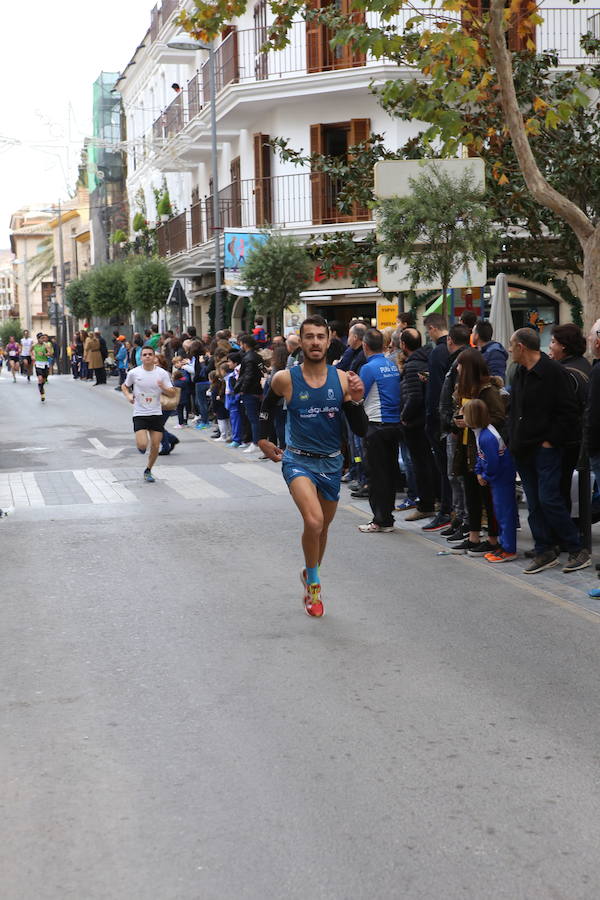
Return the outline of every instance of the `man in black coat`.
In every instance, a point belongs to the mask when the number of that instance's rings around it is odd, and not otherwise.
[[[402,331],[400,338],[401,349],[406,358],[401,383],[401,419],[405,440],[409,450],[413,464],[419,497],[416,509],[406,517],[407,522],[434,517],[434,465],[430,445],[425,432],[426,412],[425,400],[427,379],[429,374],[429,361],[430,349],[422,346],[421,334],[415,329],[410,328]]]
[[[433,346],[429,358],[429,375],[427,380],[425,401],[426,409],[425,431],[432,450],[437,472],[438,495],[440,499],[440,511],[422,530],[429,532],[439,531],[447,527],[451,520],[452,498],[447,472],[446,441],[442,439],[439,416],[439,400],[445,376],[449,366],[449,353],[447,345],[448,328],[445,317],[437,312],[425,316],[424,323]]]
[[[458,363],[461,353],[470,346],[470,331],[466,326],[458,324],[451,327],[447,339],[447,346],[449,353],[449,366],[441,389],[438,409],[441,435],[446,442],[447,473],[452,495],[452,504],[454,515],[455,532],[448,535],[448,540],[454,537],[462,536],[468,524],[463,478],[454,474],[454,458],[458,439],[459,431],[454,424],[454,415],[456,410],[454,400],[454,392],[458,378]]]
[[[234,393],[239,394],[252,431],[252,440],[249,446],[244,449],[243,453],[251,453],[259,450],[258,444],[259,436],[259,415],[262,398],[262,386],[263,366],[262,359],[256,351],[256,339],[251,335],[243,335],[240,340],[243,354],[240,369],[239,377],[234,389]]]
[[[508,424],[509,446],[521,478],[529,509],[529,523],[535,544],[535,557],[524,573],[533,574],[560,564],[554,546],[554,536],[558,535],[570,555],[562,572],[572,572],[590,565],[590,552],[582,546],[580,535],[571,518],[560,489],[562,465],[565,445],[580,431],[580,417],[572,381],[566,369],[540,351],[540,334],[530,328],[521,328],[511,336],[510,349],[513,361],[519,364],[511,386],[511,403]]]

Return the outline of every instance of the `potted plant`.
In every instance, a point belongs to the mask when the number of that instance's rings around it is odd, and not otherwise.
[[[164,191],[161,195],[157,205],[157,213],[161,222],[166,222],[172,214],[172,207],[168,191]]]
[[[134,217],[132,225],[135,232],[140,232],[144,230],[147,226],[146,218],[142,212],[137,212]]]

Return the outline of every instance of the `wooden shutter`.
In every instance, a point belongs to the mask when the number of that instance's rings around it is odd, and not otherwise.
[[[462,28],[467,34],[474,35],[480,32],[480,24],[483,13],[483,4],[482,0],[467,0],[466,7],[461,13],[461,20]]]
[[[307,72],[311,73],[326,71],[328,61],[327,56],[327,40],[326,29],[319,23],[315,21],[306,21],[306,38]],[[319,10],[323,8],[325,4],[325,0],[310,0],[309,5],[311,9]]]
[[[326,190],[327,176],[322,173],[311,171],[310,179],[311,187],[311,195],[313,224],[322,224],[326,216],[326,209],[327,203]],[[322,124],[310,125],[310,143],[311,153],[324,154],[324,128]]]
[[[371,125],[369,117],[364,119],[353,119],[350,121],[349,142],[349,146],[352,147],[368,141],[371,133]],[[353,205],[353,219],[356,221],[368,221],[371,217],[370,210],[365,206],[355,202]],[[351,154],[348,159],[352,159]]]
[[[332,51],[327,43],[329,52],[333,54],[333,66],[336,68],[348,68],[360,66],[364,66],[366,62],[366,57],[364,53],[356,50],[352,44],[346,44]],[[341,0],[341,9],[343,14],[350,20],[352,24],[364,24],[365,20],[365,15],[364,11],[352,10],[352,0]]]
[[[232,82],[238,82],[239,78],[238,55],[238,35],[235,26],[227,26],[223,31],[223,42],[220,46],[218,51],[217,74],[217,90]]]
[[[527,50],[527,42],[530,38],[535,44],[536,38],[536,27],[531,27],[523,28],[523,20],[532,15],[535,11],[535,4],[529,0],[521,0],[518,10],[513,16],[507,34],[508,49],[514,52]]]
[[[271,183],[271,149],[269,143],[269,135],[258,133],[253,136],[254,147],[255,197],[255,205],[256,227],[262,227],[272,222]]]
[[[230,164],[231,192],[231,211],[229,224],[233,227],[241,227],[242,223],[241,188],[241,167],[240,158],[236,157]]]

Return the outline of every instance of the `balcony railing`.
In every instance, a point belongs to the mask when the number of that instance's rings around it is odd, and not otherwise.
[[[240,228],[254,229],[270,225],[281,227],[292,226],[310,228],[322,225],[370,221],[370,211],[355,204],[350,212],[341,212],[337,205],[339,183],[325,175],[303,172],[261,179],[250,179],[232,183],[219,191],[220,232]],[[192,204],[191,208],[157,228],[158,251],[161,256],[172,256],[212,240],[214,236],[213,199],[209,196]]]
[[[318,69],[308,69],[306,33],[306,24],[302,22],[292,23],[289,44],[281,50],[264,53],[260,50],[268,36],[264,27],[231,32],[215,51],[216,90],[219,94],[228,84],[281,80],[304,74],[312,74],[359,65],[368,67],[378,64],[372,57],[352,57],[347,55],[340,61],[330,56],[327,63]],[[595,58],[588,56],[580,46],[580,37],[589,32],[600,39],[600,9],[570,8],[546,8],[542,6],[541,11],[545,21],[536,29],[536,47],[538,52],[555,50],[564,64],[571,65]],[[152,140],[157,141],[172,138],[197,116],[210,99],[208,61],[152,125]],[[402,33],[408,20],[416,15],[414,9],[404,9],[388,23]],[[162,8],[156,6],[153,11],[154,18],[159,20],[166,6],[172,13],[179,5],[178,0],[163,0]],[[375,25],[378,20],[376,14],[370,13],[366,16],[368,24]],[[457,18],[461,14],[443,11],[444,20]],[[430,17],[427,22],[416,26],[416,31],[432,26]]]

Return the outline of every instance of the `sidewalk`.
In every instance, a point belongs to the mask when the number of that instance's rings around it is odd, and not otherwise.
[[[488,568],[491,577],[500,577],[517,583],[520,589],[525,589],[537,594],[541,592],[562,603],[572,604],[593,614],[600,625],[600,600],[587,597],[587,590],[600,586],[594,562],[600,558],[600,554],[593,555],[600,542],[597,531],[592,530],[592,563],[590,567],[568,574],[562,573],[562,565],[566,562],[567,554],[561,554],[561,565],[532,576],[523,575],[523,570],[528,562],[523,555],[524,551],[534,546],[527,520],[527,506],[522,502],[519,507],[521,527],[517,534],[517,546],[518,558],[512,562],[492,565],[485,560],[461,555],[436,555],[449,547],[445,539],[438,533],[424,533],[421,528],[428,520],[409,522],[405,521],[407,513],[395,512],[395,532],[385,535],[363,535],[365,542],[372,540],[392,539],[401,543],[405,537],[431,544],[432,563],[444,567],[448,565],[473,565]],[[370,521],[372,515],[368,500],[353,499],[346,485],[342,485],[340,505],[356,514],[364,515],[364,521]]]

